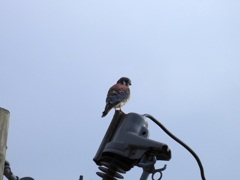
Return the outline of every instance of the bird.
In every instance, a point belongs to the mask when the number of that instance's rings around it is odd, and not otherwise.
[[[117,83],[110,88],[107,94],[106,103],[106,105],[104,110],[102,113],[102,117],[105,117],[112,108],[115,108],[115,110],[118,108],[120,108],[121,113],[122,112],[121,107],[125,105],[126,103],[130,98],[130,90],[129,86],[131,85],[131,80],[127,77],[121,77],[117,82]]]

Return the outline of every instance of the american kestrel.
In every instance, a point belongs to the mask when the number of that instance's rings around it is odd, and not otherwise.
[[[130,91],[129,86],[131,85],[131,81],[130,79],[126,77],[123,77],[119,79],[116,84],[111,87],[108,92],[106,100],[106,104],[105,109],[102,114],[102,117],[105,117],[112,108],[120,108],[120,112],[121,111],[121,107],[125,105],[125,103],[129,100],[130,96]]]

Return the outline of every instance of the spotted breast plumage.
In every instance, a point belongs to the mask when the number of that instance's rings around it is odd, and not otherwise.
[[[129,100],[130,96],[130,90],[129,86],[131,85],[131,81],[130,79],[126,77],[123,77],[119,79],[116,84],[111,87],[108,92],[106,100],[106,104],[105,109],[102,114],[102,117],[105,117],[112,108],[120,108],[120,112],[121,111],[121,107],[125,105],[125,103]]]

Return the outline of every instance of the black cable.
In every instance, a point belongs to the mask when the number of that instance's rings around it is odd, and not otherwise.
[[[152,116],[148,114],[144,114],[143,116],[147,117],[157,124],[161,129],[173,139],[176,141],[188,150],[196,160],[199,166],[202,179],[202,180],[206,180],[204,173],[204,170],[201,162],[199,158],[195,152],[188,146],[183,142],[175,136],[169,131],[157,120]]]

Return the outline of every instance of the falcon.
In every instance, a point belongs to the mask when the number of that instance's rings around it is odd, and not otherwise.
[[[121,111],[121,107],[125,105],[125,103],[129,100],[130,96],[130,91],[129,86],[131,85],[131,81],[129,78],[125,77],[121,77],[117,82],[117,83],[110,88],[107,95],[106,101],[106,105],[104,110],[102,114],[102,117],[105,117],[112,108],[120,108],[120,112]]]

